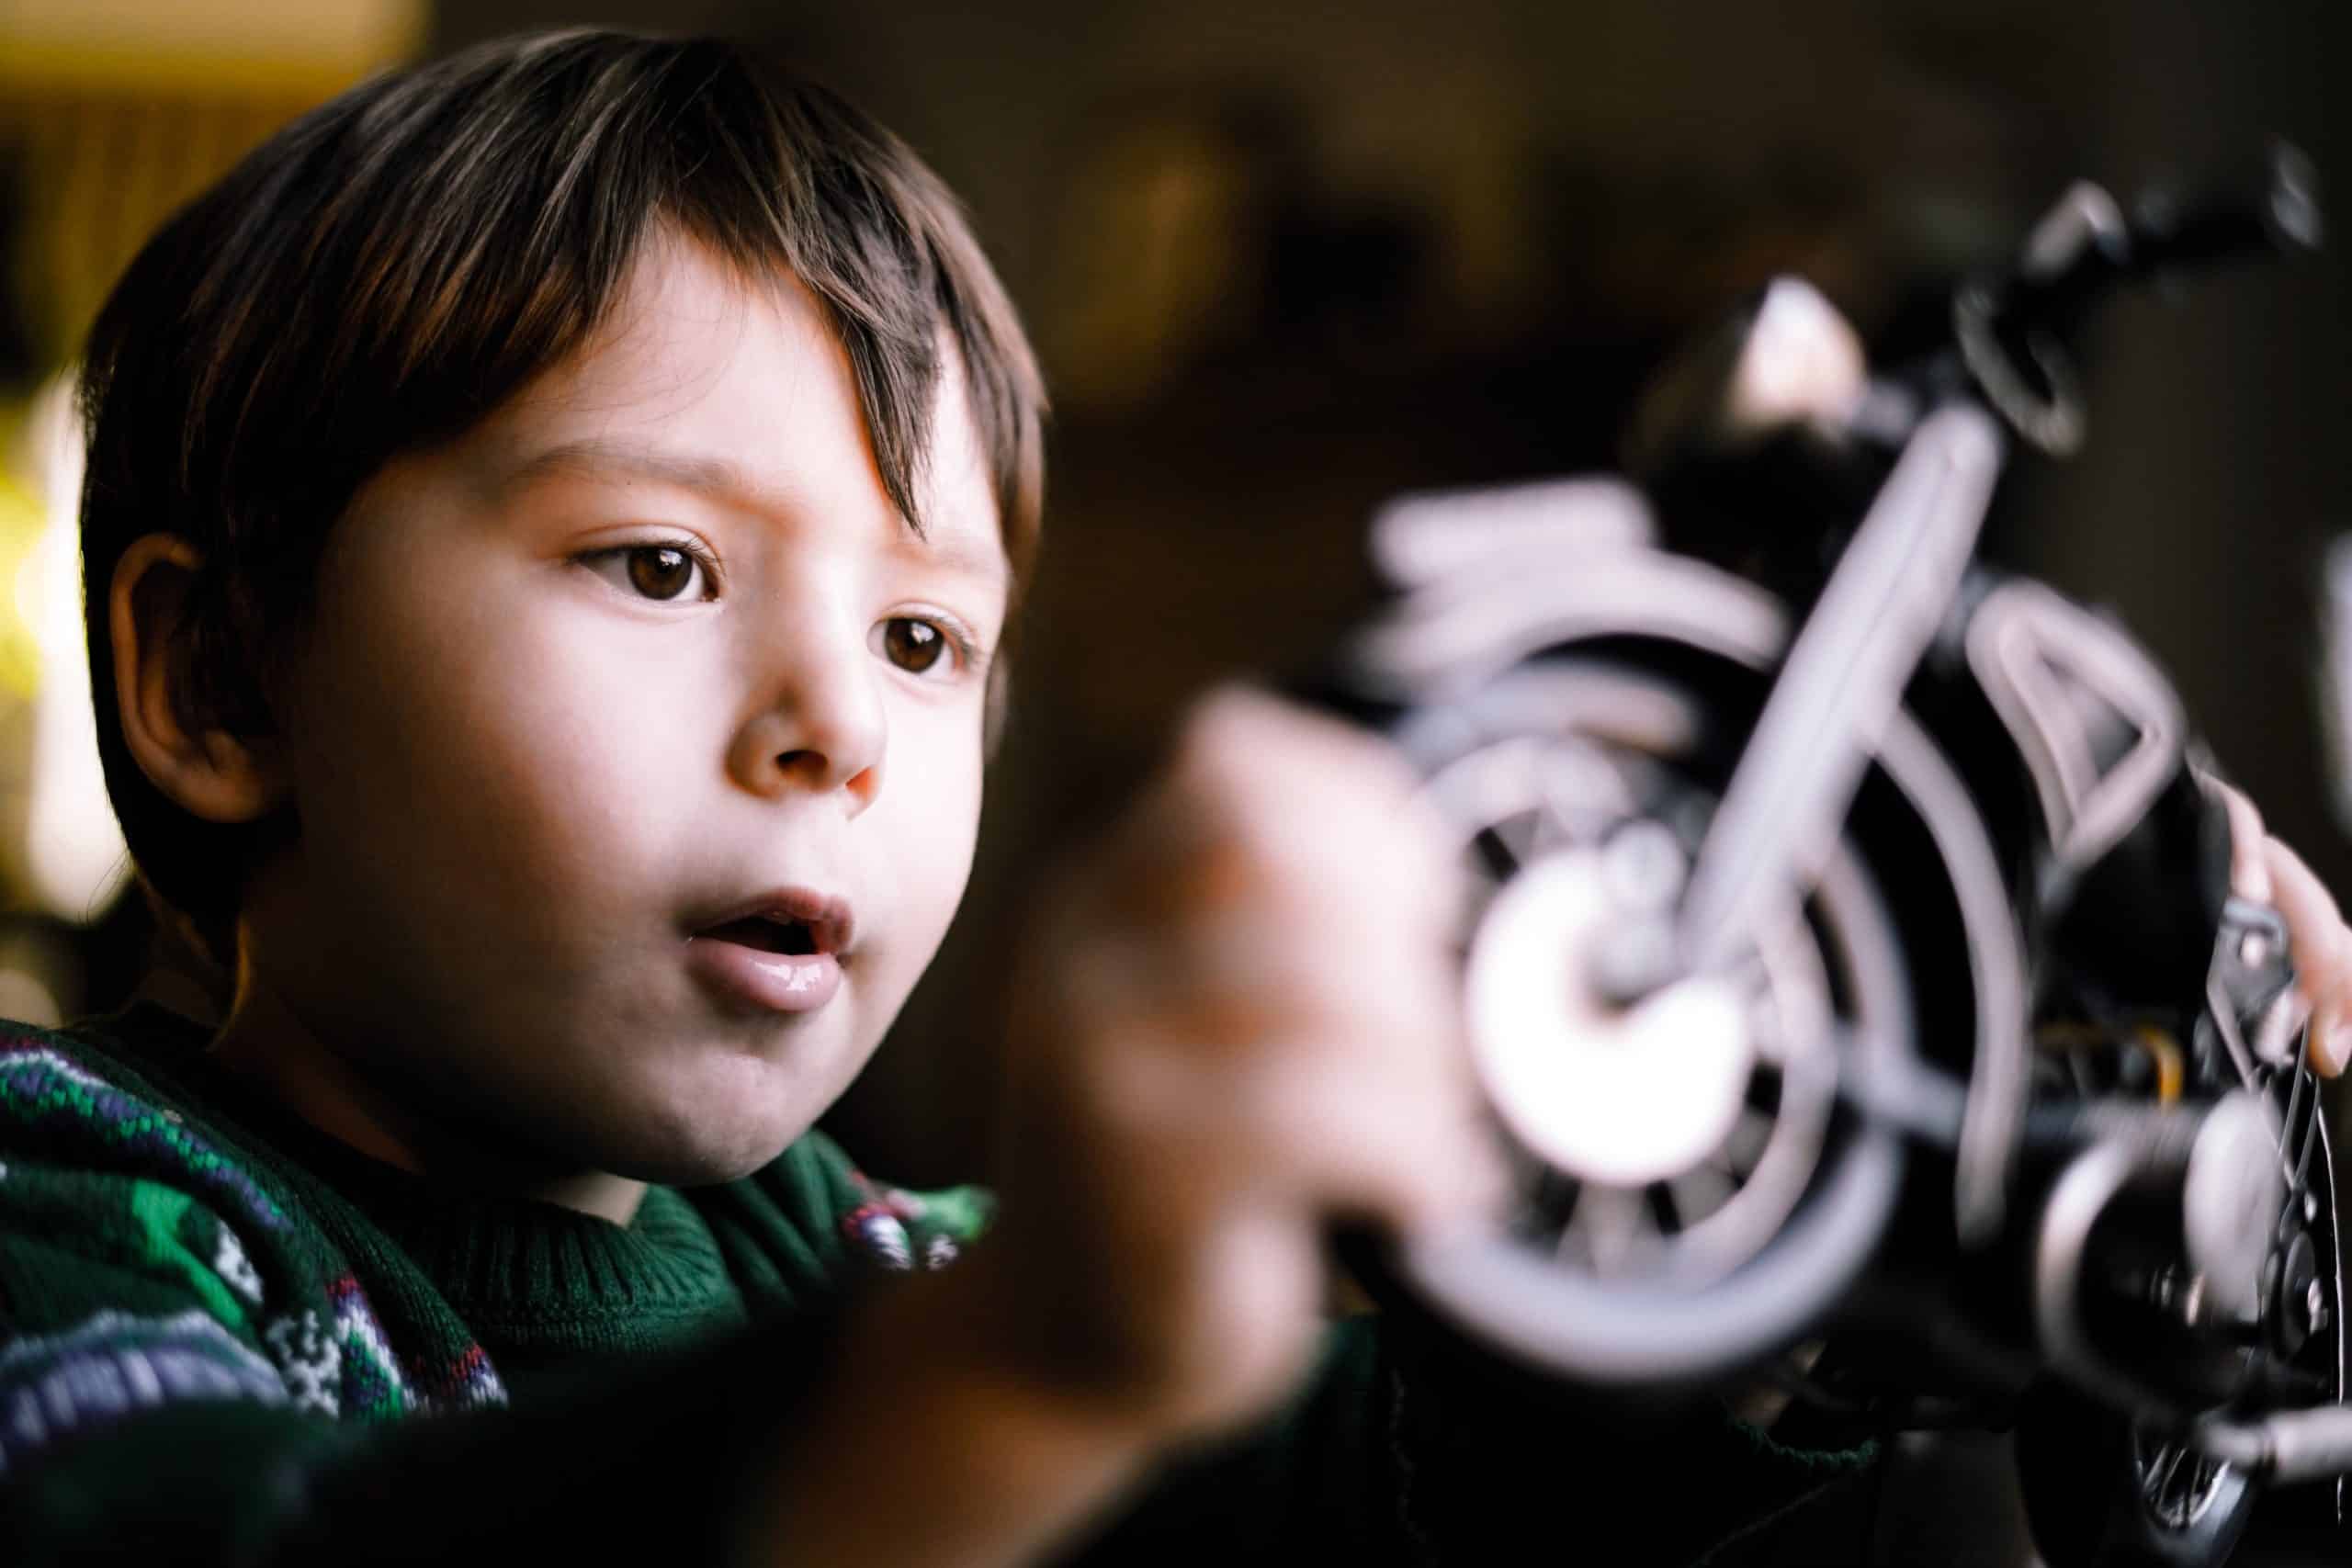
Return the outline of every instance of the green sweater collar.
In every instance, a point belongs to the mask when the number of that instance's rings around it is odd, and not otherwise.
[[[492,1349],[560,1359],[571,1350],[605,1352],[655,1348],[743,1318],[744,1305],[709,1229],[690,1201],[673,1189],[650,1187],[634,1220],[627,1226],[549,1203],[440,1182],[379,1162],[317,1130],[205,1058],[209,1035],[202,1026],[158,1007],[141,1006],[113,1021],[117,1037],[136,1042],[150,1069],[170,1075],[180,1090],[266,1145],[356,1208],[402,1254]]]

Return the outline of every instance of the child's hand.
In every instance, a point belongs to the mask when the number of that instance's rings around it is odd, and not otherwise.
[[[1475,1126],[1450,949],[1458,896],[1455,861],[1404,761],[1376,739],[1261,696],[1232,692],[1209,700],[1188,723],[1172,765],[1103,846],[1065,880],[1027,950],[1002,1170],[1003,1220],[987,1246],[1024,1372],[1124,1430],[1171,1436],[1230,1424],[1262,1411],[1286,1390],[1312,1348],[1327,1288],[1326,1237],[1335,1223],[1365,1220],[1412,1234],[1471,1223],[1501,1191],[1493,1153]]]
[[[1455,859],[1407,766],[1382,741],[1268,698],[1235,693],[1211,699],[1189,721],[1171,766],[1110,838],[1058,884],[1025,948],[997,1179],[1001,1219],[969,1258],[869,1301],[842,1328],[829,1377],[801,1410],[744,1535],[746,1561],[991,1565],[1035,1561],[1180,1438],[1240,1423],[1274,1404],[1303,1371],[1320,1333],[1328,1235],[1337,1224],[1369,1222],[1412,1234],[1476,1224],[1504,1190],[1476,1106],[1454,991]],[[922,1507],[875,1508],[866,1495],[875,1472],[923,1475]]]
[[[2232,829],[2232,889],[2240,896],[2276,908],[2286,919],[2298,991],[2310,1007],[2308,1055],[2312,1069],[2325,1078],[2340,1076],[2352,1057],[2352,937],[2334,897],[2293,851],[2266,831],[2259,813],[2244,793],[2208,776],[2204,784],[2228,809]]]

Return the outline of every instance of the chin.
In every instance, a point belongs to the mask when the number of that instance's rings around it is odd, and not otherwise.
[[[808,1126],[797,1122],[772,1133],[750,1129],[712,1130],[707,1135],[664,1138],[650,1143],[641,1137],[626,1139],[625,1145],[598,1161],[598,1168],[628,1179],[668,1187],[686,1188],[719,1184],[750,1176],[779,1156]]]
[[[747,1177],[772,1162],[811,1126],[829,1102],[808,1105],[773,1082],[754,1086],[736,1085],[720,1093],[705,1085],[701,1092],[666,1096],[650,1093],[630,1100],[628,1124],[607,1127],[606,1151],[597,1168],[631,1179],[675,1188],[711,1185]]]
[[[683,1156],[641,1161],[615,1161],[606,1168],[611,1174],[652,1185],[683,1190],[719,1185],[747,1178],[769,1164],[789,1145],[788,1138],[770,1151],[751,1156],[714,1152],[705,1157]]]

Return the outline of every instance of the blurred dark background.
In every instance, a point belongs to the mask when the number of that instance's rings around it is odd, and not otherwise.
[[[1037,337],[1056,394],[1046,548],[1022,649],[1013,731],[994,773],[977,882],[946,952],[835,1125],[871,1164],[913,1183],[951,1180],[975,1168],[1009,950],[1046,859],[1101,820],[1140,776],[1188,695],[1224,675],[1296,669],[1366,604],[1363,522],[1393,491],[1609,466],[1631,398],[1665,353],[1778,272],[1805,274],[1871,333],[1969,269],[1999,262],[2041,208],[2078,175],[2119,191],[2242,162],[2276,134],[2304,145],[2338,191],[2352,186],[2352,137],[2329,87],[2352,60],[2352,8],[2321,0],[2216,1],[1736,0],[1005,0],[813,5],[777,0],[13,0],[0,24],[0,1014],[70,1013],[115,1000],[137,974],[144,935],[89,774],[71,538],[72,432],[55,389],[97,298],[153,222],[275,125],[375,67],[520,28],[576,22],[740,33],[802,63],[897,128],[964,196]],[[2328,684],[2324,552],[2352,523],[2344,424],[2352,243],[2314,264],[2224,276],[2183,298],[2139,297],[2109,312],[2085,347],[2091,440],[2078,460],[2020,469],[1991,541],[1997,557],[2118,610],[2168,665],[2218,755],[2333,886],[2352,889],[2347,780],[2326,740],[2344,696]],[[1918,1483],[1882,1542],[1940,1540],[1937,1561],[2013,1561],[2014,1529],[1985,1517],[1953,1525],[1963,1494]]]
[[[1870,331],[1967,269],[1997,262],[2068,181],[2087,175],[2120,191],[2243,161],[2275,133],[2305,144],[2326,174],[2352,166],[2327,77],[2352,61],[2345,8],[2323,4],[2035,6],[1999,0],[1458,4],[944,4],[804,10],[687,0],[663,25],[745,28],[857,97],[912,141],[966,197],[1040,342],[1057,395],[1046,552],[1021,660],[1016,728],[994,778],[979,874],[950,949],[840,1122],[860,1145],[925,1179],[968,1168],[971,1094],[986,1088],[988,1017],[1040,857],[1124,795],[1187,694],[1223,673],[1294,668],[1323,649],[1365,601],[1361,530],[1370,508],[1396,490],[1609,465],[1631,397],[1663,354],[1777,271],[1804,273]],[[2333,884],[2352,885],[2321,740],[2320,559],[2352,502],[2339,453],[2351,246],[2313,265],[2245,272],[2113,310],[2085,346],[2093,434],[2081,459],[2022,469],[1993,545],[2007,560],[2118,609],[2168,664],[2222,758]],[[449,44],[560,18],[641,21],[642,6],[562,6],[512,0],[443,12],[435,38]]]
[[[898,128],[963,195],[1039,340],[1055,392],[1047,547],[1023,643],[1012,738],[994,773],[978,876],[947,951],[837,1124],[876,1165],[923,1182],[971,1170],[1008,947],[1046,857],[1103,817],[1146,768],[1187,695],[1226,674],[1288,671],[1312,660],[1367,602],[1363,522],[1395,491],[1608,466],[1632,397],[1663,355],[1777,272],[1804,273],[1871,333],[1969,269],[1998,262],[2049,199],[2081,175],[2120,191],[2243,162],[2278,134],[2306,146],[2325,177],[2352,168],[2352,141],[2327,87],[2352,55],[2352,12],[2322,0],[2239,4],[1925,0],[1326,3],[900,0],[891,6],[651,0],[18,0],[0,16],[0,224],[7,273],[0,366],[0,991],[33,987],[62,1012],[108,1002],[135,972],[140,916],[109,901],[119,868],[80,766],[69,561],[72,441],[55,382],[113,272],[158,218],[276,124],[375,67],[516,29],[572,22],[734,31],[800,62]],[[2315,264],[2243,273],[2110,310],[2086,346],[2092,439],[2078,460],[2025,467],[1993,532],[1996,555],[2116,609],[2159,651],[2225,763],[2334,886],[2352,884],[2352,849],[2326,745],[2324,549],[2352,516],[2340,443],[2352,244]]]

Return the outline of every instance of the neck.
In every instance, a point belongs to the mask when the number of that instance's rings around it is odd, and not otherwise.
[[[255,1085],[278,1104],[320,1132],[380,1162],[432,1179],[553,1203],[626,1225],[633,1216],[644,1193],[644,1183],[600,1171],[571,1169],[502,1150],[476,1129],[452,1125],[445,1111],[437,1113],[391,1074],[330,1047],[248,964],[242,972],[229,1017],[215,1038],[210,1054],[216,1064]]]

